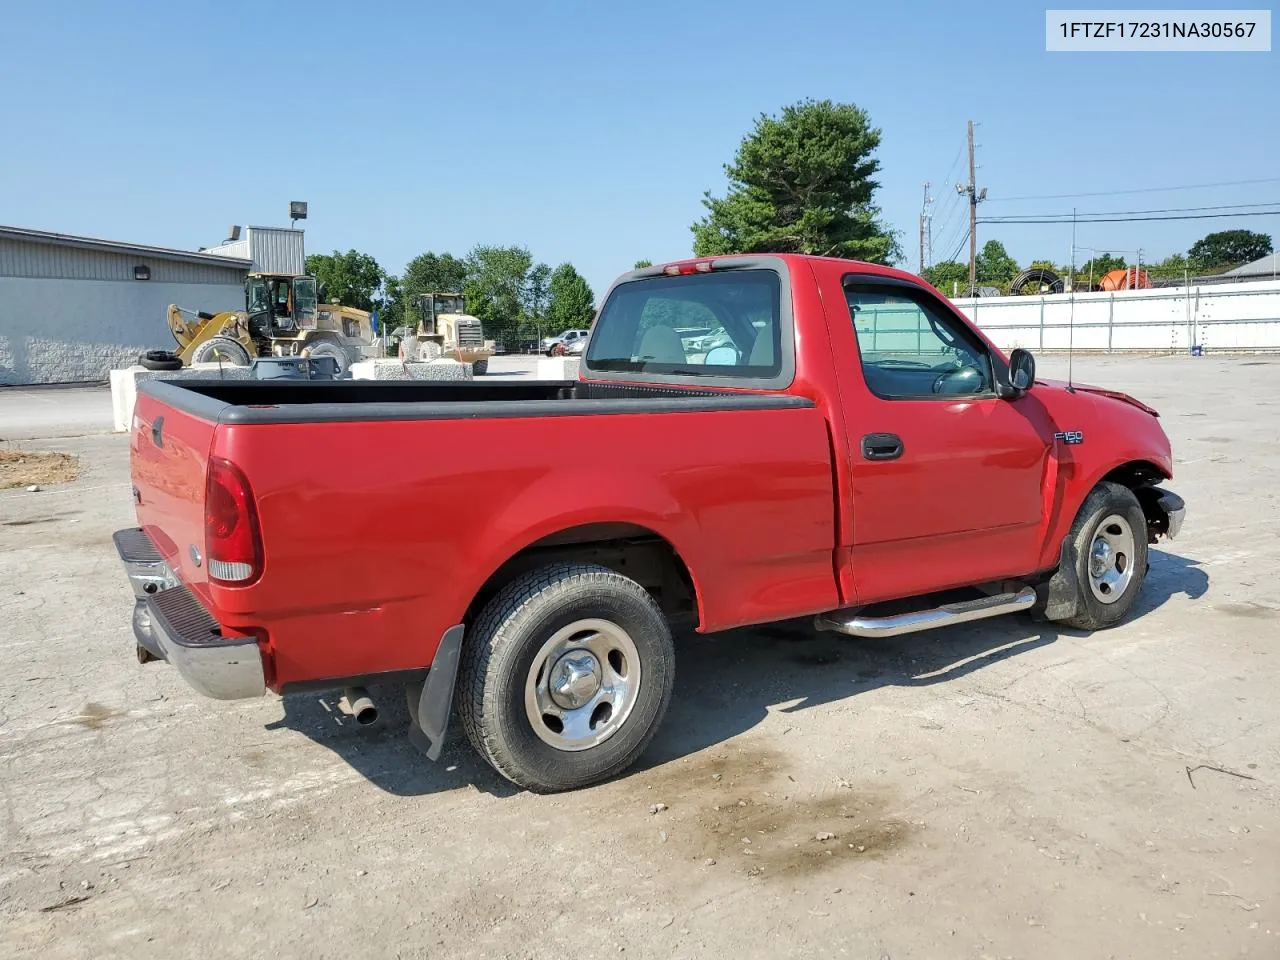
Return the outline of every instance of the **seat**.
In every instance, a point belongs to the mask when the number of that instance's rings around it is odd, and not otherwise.
[[[649,327],[641,338],[637,359],[661,363],[681,364],[688,361],[679,335],[671,328],[664,325]]]
[[[755,338],[747,364],[752,367],[773,367],[775,361],[774,356],[774,346],[771,328],[766,327],[759,331]]]

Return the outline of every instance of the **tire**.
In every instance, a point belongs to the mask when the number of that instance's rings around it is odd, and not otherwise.
[[[1141,505],[1132,490],[1118,483],[1101,482],[1089,495],[1080,509],[1069,534],[1077,558],[1076,575],[1079,593],[1079,604],[1075,615],[1063,621],[1070,626],[1090,631],[1108,628],[1122,622],[1131,610],[1143,584],[1148,567],[1147,523]],[[1108,545],[1105,550],[1097,546],[1100,542]]]
[[[650,594],[639,584],[607,568],[590,564],[558,563],[530,571],[511,582],[485,605],[463,647],[457,691],[460,719],[472,746],[502,775],[522,788],[543,793],[579,788],[614,777],[634,763],[654,736],[668,707],[674,682],[674,649],[667,621]],[[561,711],[562,721],[539,712],[542,706]],[[560,678],[559,699],[551,699],[551,679]],[[591,694],[591,684],[607,681]]]
[[[181,369],[183,365],[182,361],[174,352],[166,350],[148,350],[139,356],[139,364],[146,369],[156,371],[172,371]]]
[[[249,354],[241,343],[229,337],[215,336],[201,343],[194,349],[191,359],[192,364],[207,362],[216,362],[220,360],[224,363],[237,366],[248,366],[250,362]]]
[[[346,373],[351,363],[350,358],[345,348],[332,340],[322,339],[308,344],[307,351],[308,357],[332,357],[338,362],[338,375]]]
[[[488,357],[473,362],[472,371],[474,376],[482,376],[487,373],[488,363]]]

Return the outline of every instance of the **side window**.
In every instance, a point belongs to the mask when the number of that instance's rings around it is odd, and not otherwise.
[[[846,285],[846,296],[857,339],[863,374],[869,389],[878,396],[891,399],[920,398],[994,393],[994,382],[990,358],[985,348],[955,319],[907,290],[889,289],[878,285]]]

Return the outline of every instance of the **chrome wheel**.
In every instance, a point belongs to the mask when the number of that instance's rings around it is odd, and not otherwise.
[[[557,749],[571,752],[589,749],[607,740],[623,726],[634,707],[641,680],[641,668],[637,648],[628,633],[614,622],[587,618],[565,626],[544,643],[532,662],[526,679],[524,701],[528,719],[539,739]]]
[[[1134,533],[1128,519],[1117,514],[1111,514],[1104,518],[1096,529],[1089,551],[1089,584],[1094,597],[1104,604],[1114,603],[1124,595],[1134,575],[1136,550]]]

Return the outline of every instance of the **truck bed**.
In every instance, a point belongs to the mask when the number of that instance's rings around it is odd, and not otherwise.
[[[307,423],[341,421],[420,420],[576,416],[618,414],[771,410],[814,406],[809,399],[780,393],[702,390],[692,388],[569,381],[542,381],[487,383],[449,383],[410,381],[251,381],[210,379],[164,380],[159,378],[141,383],[139,390],[173,408],[219,424]]]
[[[661,538],[679,558],[700,590],[699,624],[706,631],[838,607],[833,568],[835,494],[828,423],[812,399],[786,394],[560,381],[453,384],[398,382],[222,381],[213,379],[141,383],[133,432],[133,475],[139,523],[175,575],[229,633],[263,637],[273,689],[330,678],[426,668],[443,633],[460,622],[489,577],[511,558],[548,540],[606,531],[619,538]],[[234,463],[252,488],[265,556],[261,578],[246,586],[220,585],[209,579],[204,543],[207,464],[214,459]]]

